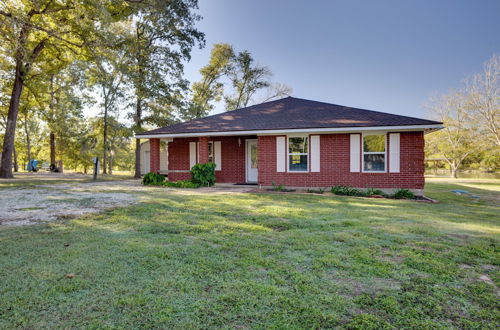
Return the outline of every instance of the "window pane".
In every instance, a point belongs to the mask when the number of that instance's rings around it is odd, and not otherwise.
[[[384,171],[385,169],[385,154],[364,154],[364,170],[367,171]]]
[[[257,144],[253,143],[250,147],[251,157],[251,168],[257,168],[258,164],[258,157],[257,148]]]
[[[364,152],[385,152],[385,135],[365,135],[367,136],[363,136],[363,140]]]
[[[292,171],[307,171],[307,162],[308,158],[307,155],[289,155],[289,170]]]
[[[289,153],[308,153],[308,138],[306,137],[293,137],[289,138]]]
[[[208,147],[208,162],[214,162],[213,151],[214,151],[213,148],[213,143],[211,142],[209,142]]]

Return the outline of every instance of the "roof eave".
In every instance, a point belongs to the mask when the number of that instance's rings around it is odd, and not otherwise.
[[[273,135],[296,134],[304,133],[315,134],[344,133],[370,131],[423,131],[427,133],[444,128],[444,126],[440,123],[436,124],[420,125],[385,126],[355,127],[327,128],[312,128],[290,129],[262,130],[229,131],[213,131],[190,133],[167,133],[145,134],[138,134],[134,137],[138,139],[163,138],[181,138],[207,136],[231,136],[254,135]]]

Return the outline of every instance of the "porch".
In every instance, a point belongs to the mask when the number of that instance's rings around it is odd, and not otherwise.
[[[149,146],[148,159],[149,171],[167,175],[169,181],[185,180],[191,178],[190,169],[197,163],[203,163],[212,162],[216,164],[215,174],[217,183],[258,183],[258,138],[254,135],[243,135],[241,136],[204,136],[196,137],[163,139],[157,138],[149,138]],[[162,155],[166,153],[166,157]]]

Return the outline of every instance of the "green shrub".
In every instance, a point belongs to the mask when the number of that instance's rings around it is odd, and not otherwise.
[[[195,184],[202,186],[211,186],[215,184],[215,171],[216,163],[209,163],[201,164],[199,163],[194,165],[191,170],[192,179],[191,181]]]
[[[285,186],[282,184],[276,185],[276,184],[273,180],[271,183],[272,185],[274,190],[280,192],[285,190]]]
[[[178,181],[166,181],[161,185],[168,187],[187,188],[197,188],[200,186],[190,181],[192,180],[180,180]]]
[[[153,172],[149,172],[143,177],[142,184],[145,185],[160,185],[165,181],[165,177],[159,174]]]
[[[318,189],[307,189],[307,192],[310,193],[314,193],[323,194],[325,190],[326,189],[320,188]]]
[[[346,186],[334,186],[330,189],[332,193],[337,195],[352,196],[366,196],[366,194],[362,191],[358,189]]]
[[[410,190],[406,189],[399,189],[394,192],[394,198],[399,199],[414,199],[415,197],[415,195]]]
[[[367,197],[368,196],[377,195],[385,196],[386,194],[382,191],[378,189],[372,188],[368,188],[366,192]]]

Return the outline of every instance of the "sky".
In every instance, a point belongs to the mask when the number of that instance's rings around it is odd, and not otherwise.
[[[460,87],[464,78],[482,70],[483,63],[496,53],[500,53],[500,1],[444,1],[405,0],[353,1],[313,0],[305,1],[287,0],[200,0],[198,13],[204,18],[196,25],[198,29],[206,34],[206,47],[202,49],[193,49],[191,62],[185,64],[185,77],[192,82],[200,79],[199,71],[208,61],[212,45],[216,43],[228,43],[233,45],[236,51],[249,50],[259,65],[267,66],[273,73],[273,81],[283,83],[293,88],[292,96],[354,107],[425,118],[430,116],[425,107],[432,96]],[[224,111],[223,104],[219,104],[213,113]]]

